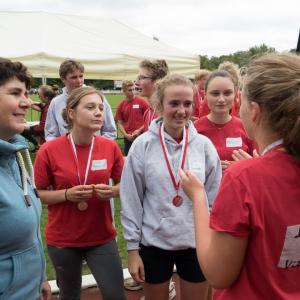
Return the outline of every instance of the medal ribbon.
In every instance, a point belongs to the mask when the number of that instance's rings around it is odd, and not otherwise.
[[[167,164],[168,171],[172,180],[173,186],[178,193],[180,182],[176,182],[176,180],[171,167],[169,158],[170,156],[167,149],[165,142],[164,133],[164,124],[162,124],[159,129],[159,134],[160,142],[162,147],[165,160]],[[186,156],[188,143],[188,130],[185,126],[183,133],[183,138],[182,147],[179,165],[182,169],[184,168],[184,164]],[[178,178],[179,169],[177,171],[177,176]]]
[[[280,140],[277,140],[274,142],[270,144],[265,148],[261,154],[262,157],[264,155],[271,150],[274,150],[282,147],[283,145],[283,139],[278,139]]]
[[[154,109],[150,108],[148,112],[148,127],[149,129],[150,125],[154,118],[154,116],[156,112]],[[153,111],[151,115],[151,113],[152,109]]]
[[[79,169],[79,165],[77,153],[76,147],[72,136],[72,132],[71,134],[70,132],[69,137],[73,152],[76,166],[78,179],[80,185],[82,184],[81,182]],[[91,159],[92,154],[94,145],[94,135],[91,144],[87,162],[85,174],[84,181],[83,185],[85,185],[87,181]]]

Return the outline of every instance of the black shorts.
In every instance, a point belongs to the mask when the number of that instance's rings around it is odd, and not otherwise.
[[[145,246],[141,244],[139,252],[143,262],[145,271],[145,281],[148,283],[156,284],[165,282],[169,280],[172,276],[174,264],[176,265],[177,272],[180,278],[186,281],[194,283],[198,283],[206,281],[206,280],[202,272],[197,259],[196,250],[192,248],[187,249],[183,250],[165,250],[152,246]]]

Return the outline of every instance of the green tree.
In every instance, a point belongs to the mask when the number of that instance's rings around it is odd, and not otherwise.
[[[200,55],[200,61],[202,70],[203,69],[214,70],[218,68],[219,64],[225,61],[230,61],[242,67],[246,66],[251,59],[256,56],[261,55],[265,53],[270,53],[275,52],[275,48],[271,47],[269,47],[265,44],[260,44],[262,45],[250,47],[248,50],[244,51],[238,51],[234,53],[226,55],[219,56],[213,56],[210,58],[206,55]]]

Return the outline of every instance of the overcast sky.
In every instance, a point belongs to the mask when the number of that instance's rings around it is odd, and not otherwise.
[[[58,13],[81,15],[103,16],[115,19],[133,28],[150,37],[156,36],[160,41],[191,53],[212,56],[232,53],[241,50],[246,50],[250,47],[264,43],[280,51],[289,50],[296,47],[300,26],[300,0],[294,0],[174,0],[63,0],[0,0],[0,11],[34,11],[39,10]]]

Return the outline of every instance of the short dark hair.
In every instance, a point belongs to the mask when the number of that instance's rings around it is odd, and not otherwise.
[[[12,62],[11,60],[3,58],[0,58],[0,86],[4,85],[6,83],[10,80],[14,78],[16,78],[20,81],[25,83],[26,88],[29,90],[31,85],[31,79],[32,79],[31,75],[28,71],[27,67],[20,62]]]

